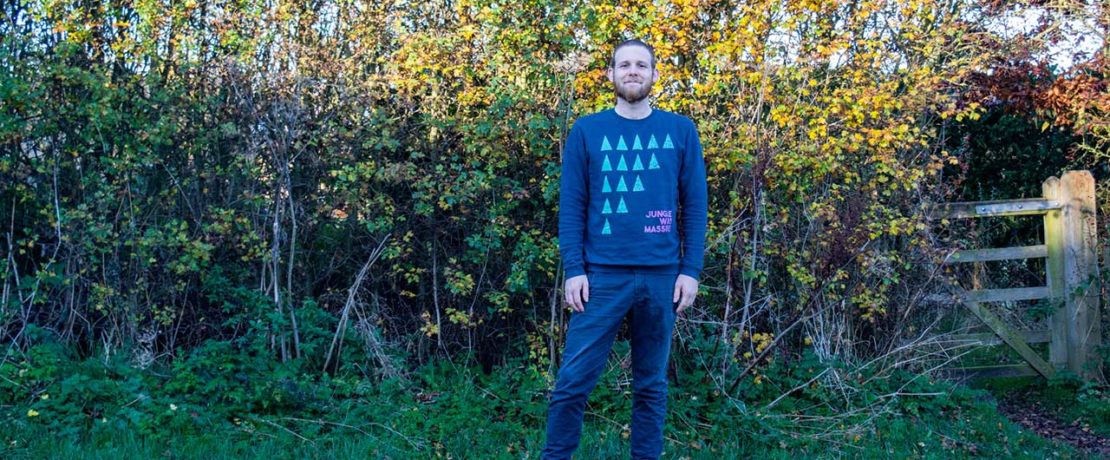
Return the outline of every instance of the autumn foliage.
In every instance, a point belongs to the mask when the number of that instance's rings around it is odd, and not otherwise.
[[[1108,106],[1105,51],[1060,77],[1030,61],[999,37],[997,6],[977,1],[713,1],[550,2],[546,0],[422,2],[191,0],[182,2],[47,0],[4,3],[0,19],[0,279],[0,337],[17,348],[51,334],[91,354],[127,352],[149,361],[213,339],[242,338],[280,360],[302,359],[315,367],[356,362],[384,370],[389,354],[424,362],[436,356],[471,353],[486,366],[524,355],[539,369],[550,369],[567,317],[556,289],[562,284],[555,232],[561,142],[574,118],[613,105],[604,71],[612,44],[636,36],[655,45],[661,79],[655,88],[655,106],[691,116],[701,133],[709,175],[710,219],[702,297],[682,340],[723,375],[750,374],[769,359],[812,347],[821,358],[851,359],[888,353],[912,333],[937,249],[921,205],[945,198],[940,172],[960,161],[947,142],[953,126],[978,119],[998,97],[1021,100],[1054,126],[1082,133],[1081,145],[1106,150]]]

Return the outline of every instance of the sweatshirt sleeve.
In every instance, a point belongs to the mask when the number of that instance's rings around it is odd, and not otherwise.
[[[707,219],[707,185],[705,163],[697,129],[691,120],[685,143],[684,153],[679,181],[679,197],[682,209],[683,253],[679,269],[680,273],[699,279],[703,268]]]
[[[567,278],[585,274],[583,249],[586,225],[586,214],[588,202],[588,169],[584,136],[576,122],[567,137],[563,153],[560,183],[559,215],[559,248]]]

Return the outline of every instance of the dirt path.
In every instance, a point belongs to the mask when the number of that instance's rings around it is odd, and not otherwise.
[[[998,400],[998,408],[1009,419],[1029,430],[1033,431],[1046,438],[1067,443],[1097,458],[1110,458],[1110,438],[1101,436],[1077,421],[1069,422],[1061,421],[1055,417],[1044,407],[1038,402],[1018,396]]]

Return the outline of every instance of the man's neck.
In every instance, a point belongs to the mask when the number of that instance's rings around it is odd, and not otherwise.
[[[618,96],[615,109],[616,113],[622,117],[628,119],[637,120],[645,118],[651,114],[652,110],[647,98],[635,103],[630,103]]]

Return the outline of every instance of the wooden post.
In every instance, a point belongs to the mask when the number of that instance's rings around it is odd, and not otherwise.
[[[1059,194],[1063,208],[1064,233],[1065,311],[1067,318],[1068,369],[1085,378],[1096,378],[1098,362],[1096,351],[1101,341],[1100,332],[1096,212],[1094,178],[1088,171],[1067,171],[1059,181]]]
[[[1049,361],[1057,370],[1066,368],[1068,360],[1067,324],[1068,320],[1064,306],[1065,290],[1064,261],[1063,212],[1059,209],[1051,209],[1044,214],[1044,242],[1046,249],[1045,269],[1046,273],[1046,285],[1052,293],[1049,300],[1055,309],[1049,320],[1051,339],[1049,347]],[[1048,201],[1061,201],[1060,182],[1056,177],[1051,177],[1042,183],[1043,197]]]
[[[1014,331],[1000,318],[980,303],[973,301],[965,301],[964,305],[990,328],[1005,342],[1021,355],[1029,365],[1045,378],[1053,378],[1055,371],[1051,364],[1043,360],[1035,351],[1030,348],[1023,337]]]

